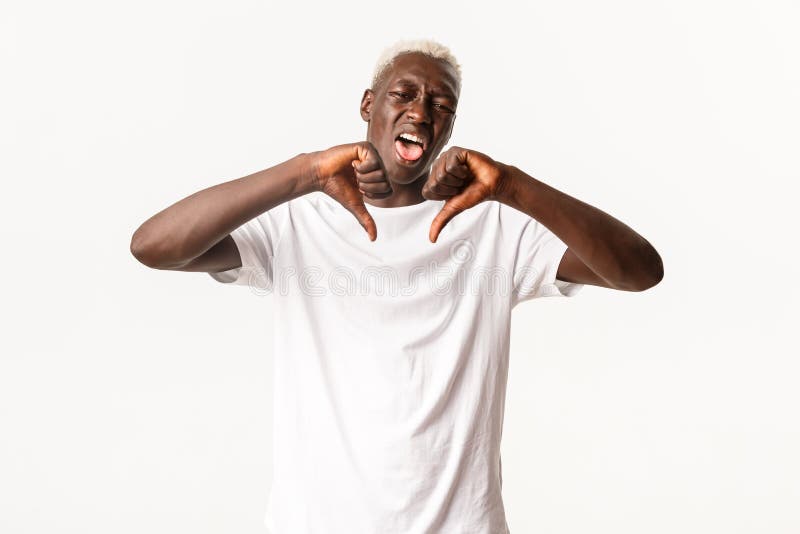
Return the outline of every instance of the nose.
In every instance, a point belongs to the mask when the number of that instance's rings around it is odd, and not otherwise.
[[[429,103],[427,97],[423,95],[410,102],[407,114],[412,121],[418,123],[430,123],[431,119],[431,111],[429,108]]]

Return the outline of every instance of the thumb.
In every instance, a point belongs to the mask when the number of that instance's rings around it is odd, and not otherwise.
[[[429,232],[429,240],[435,244],[441,231],[448,222],[460,212],[453,205],[451,201],[456,197],[452,197],[447,200],[440,211],[433,220]]]
[[[481,194],[473,184],[467,186],[461,193],[446,200],[440,211],[432,221],[429,233],[429,239],[432,243],[436,242],[440,233],[447,223],[457,215],[462,212],[478,204],[482,199]]]
[[[375,241],[377,238],[377,228],[374,220],[367,210],[362,200],[361,202],[354,202],[351,204],[349,203],[344,207],[353,214],[361,226],[365,229],[368,234],[370,241]]]

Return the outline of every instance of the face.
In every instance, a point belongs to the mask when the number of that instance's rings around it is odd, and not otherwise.
[[[418,53],[407,53],[397,57],[390,66],[378,86],[365,91],[361,105],[361,117],[368,122],[367,139],[375,146],[383,161],[389,180],[399,184],[409,184],[428,174],[431,165],[448,141],[453,127],[459,92],[455,70],[449,64]]]

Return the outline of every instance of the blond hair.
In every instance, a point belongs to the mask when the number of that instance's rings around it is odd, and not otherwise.
[[[376,63],[372,79],[371,86],[374,90],[380,82],[385,73],[396,57],[408,53],[420,53],[435,59],[443,61],[452,66],[456,74],[456,81],[460,89],[461,85],[461,67],[452,53],[447,47],[431,39],[420,39],[416,40],[404,40],[396,42],[383,50]]]

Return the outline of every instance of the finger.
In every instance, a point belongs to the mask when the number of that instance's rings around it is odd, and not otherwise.
[[[436,243],[439,235],[447,223],[460,212],[460,211],[451,204],[448,204],[449,200],[448,200],[434,219],[429,230],[429,239],[432,243]]]
[[[363,175],[356,171],[356,175],[359,191],[367,197],[377,199],[382,199],[390,197],[393,193],[393,189],[387,179],[383,170],[380,169]]]
[[[450,175],[445,175],[438,178],[431,179],[425,184],[424,189],[423,196],[430,200],[442,200],[456,195],[463,191],[468,182],[460,178]]]
[[[468,180],[462,177],[449,174],[445,174],[440,177],[436,183],[456,187],[460,187],[466,184]]]
[[[384,184],[360,184],[359,189],[362,193],[372,198],[385,198],[391,196],[393,193],[392,189],[388,187]]]
[[[355,216],[361,226],[365,229],[368,234],[370,241],[375,241],[377,238],[377,228],[374,220],[367,210],[363,202],[352,202],[343,206]]]
[[[376,150],[369,142],[365,147],[358,151],[359,160],[354,161],[354,167],[358,172],[367,173],[378,169],[382,169],[382,162]]]
[[[363,160],[365,161],[354,160],[352,163],[354,168],[356,172],[364,173],[368,173],[376,171],[383,170],[379,163],[375,160]]]
[[[380,194],[387,193],[392,193],[392,189],[387,182],[376,182],[370,183],[360,182],[358,186],[361,191],[364,192],[376,193]]]
[[[447,199],[441,210],[436,216],[432,222],[429,233],[429,238],[431,242],[435,243],[442,230],[450,220],[463,211],[476,205],[484,199],[480,190],[476,185],[470,184],[458,195]]]
[[[356,170],[356,177],[359,182],[370,183],[384,183],[388,185],[389,183],[386,178],[385,172],[381,169],[380,169],[366,173],[362,173]]]
[[[431,191],[431,187],[436,183],[437,183],[442,173],[441,169],[443,162],[443,157],[438,157],[431,166],[428,177],[421,191],[423,197],[429,200],[441,200],[435,193]]]
[[[440,197],[447,198],[457,195],[461,192],[461,187],[451,186],[444,184],[440,182],[433,185],[429,187],[429,191]]]
[[[447,158],[444,165],[444,169],[446,174],[454,176],[461,179],[466,179],[471,175],[469,168],[466,163],[457,158],[458,154],[456,154]]]

